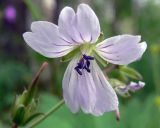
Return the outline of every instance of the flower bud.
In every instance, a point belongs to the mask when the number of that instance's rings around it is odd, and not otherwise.
[[[129,86],[129,90],[134,92],[135,91],[139,90],[145,86],[145,83],[140,81],[138,83],[132,82],[127,86]]]
[[[132,92],[138,91],[139,90],[145,86],[145,83],[140,81],[138,83],[134,82],[130,82],[130,84],[126,85],[117,86],[115,87],[115,91],[120,95],[124,97],[126,97],[130,96],[129,91]]]
[[[38,80],[40,75],[44,69],[48,64],[48,63],[44,62],[46,63],[43,63],[41,67],[33,80],[30,85],[28,90],[24,90],[22,94],[21,95],[17,95],[14,102],[12,109],[12,121],[18,126],[23,126],[27,124],[28,122],[32,120],[38,116],[42,114],[43,113],[40,113],[36,112],[37,108],[38,101],[37,103],[37,100],[33,97],[35,97],[36,85],[36,84]]]
[[[38,113],[36,112],[37,108],[37,103],[33,97],[32,101],[26,106],[22,103],[24,102],[20,102],[24,100],[23,98],[24,94],[28,91],[25,90],[21,96],[17,96],[13,107],[12,110],[12,121],[19,126],[23,126],[25,125],[31,120],[35,118],[40,115],[42,114],[40,113]]]

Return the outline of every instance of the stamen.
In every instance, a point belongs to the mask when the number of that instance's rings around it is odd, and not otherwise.
[[[75,69],[79,75],[82,75],[82,70],[85,69],[89,74],[90,72],[90,68],[89,70],[90,64],[90,60],[94,60],[94,57],[85,55],[84,53],[83,56],[79,61],[77,64],[77,67],[76,65]]]
[[[80,69],[82,69],[84,66],[84,59],[83,58],[79,61],[80,62],[76,64],[79,66],[76,66]]]
[[[86,54],[83,54],[83,58],[86,60],[94,60],[94,57],[85,55]]]
[[[75,67],[75,69],[79,75],[82,75],[82,73],[79,69],[78,67],[79,66]]]
[[[85,66],[84,69],[86,69],[86,71],[90,73],[90,69],[89,68]]]
[[[86,65],[89,69],[90,63],[91,62],[87,60],[86,63]]]

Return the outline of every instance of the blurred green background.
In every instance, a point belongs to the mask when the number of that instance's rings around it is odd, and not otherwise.
[[[38,96],[40,96],[39,101],[39,111],[45,112],[59,101],[57,100],[62,97],[62,88],[61,83],[65,69],[66,69],[67,63],[61,63],[59,59],[48,59],[38,54],[26,45],[22,37],[22,33],[28,30],[32,21],[39,20],[46,20],[57,24],[58,17],[61,9],[66,6],[70,6],[76,9],[77,5],[82,2],[87,3],[93,8],[99,19],[101,24],[101,28],[106,38],[115,35],[128,33],[129,34],[142,35],[142,40],[146,41],[148,45],[148,48],[141,60],[130,65],[139,71],[142,75],[146,84],[145,88],[131,95],[133,96],[125,99],[120,97],[120,103],[121,121],[117,122],[113,112],[107,113],[100,117],[95,117],[81,113],[74,114],[73,115],[65,105],[36,128],[106,128],[160,128],[160,0],[0,0],[0,128],[10,128],[12,124],[10,110],[16,94],[20,94],[28,85],[43,61],[49,61],[49,67],[42,75],[38,85],[39,87]]]

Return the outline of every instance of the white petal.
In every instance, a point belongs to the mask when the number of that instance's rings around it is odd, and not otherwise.
[[[66,104],[74,114],[76,112],[79,110],[79,101],[78,97],[79,93],[77,92],[78,90],[78,74],[74,69],[76,65],[78,60],[77,59],[73,59],[69,64],[65,72],[62,83],[63,87],[63,96]]]
[[[49,22],[43,21],[36,21],[38,22],[34,22],[31,24],[31,28],[32,32],[27,32],[23,34],[23,37],[27,44],[36,51],[44,56],[51,58],[64,56],[74,49],[74,45],[68,43],[59,38],[58,27],[55,25]]]
[[[61,12],[59,17],[58,24],[60,33],[62,37],[63,38],[68,41],[74,43],[82,43],[83,41],[81,37],[79,32],[78,31],[76,27],[76,15],[73,9],[69,7],[65,7]]]
[[[107,80],[99,67],[95,61],[94,64],[92,66],[92,76],[95,83],[97,92],[96,96],[97,98],[96,103],[94,109],[92,113],[93,114],[97,116],[101,115],[105,112],[114,111],[112,110],[117,110],[118,108],[118,99],[116,94],[114,90],[111,86]]]
[[[94,43],[98,38],[100,34],[100,26],[99,21],[95,13],[94,12],[88,5],[84,4],[80,4],[78,7],[77,12],[77,27],[81,35],[85,42],[90,42],[90,41]]]
[[[128,64],[137,60],[141,58],[141,57],[145,51],[147,47],[147,46],[146,42],[139,43],[140,41],[140,36],[124,35],[120,35],[118,36],[112,37],[105,40],[97,45],[96,48],[97,53],[104,59],[109,62],[114,64],[123,65]]]

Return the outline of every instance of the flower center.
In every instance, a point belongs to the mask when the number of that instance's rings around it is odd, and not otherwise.
[[[77,67],[76,65],[75,69],[79,75],[82,75],[82,70],[85,69],[89,74],[90,72],[90,61],[95,59],[93,58],[95,57],[85,55],[84,53],[82,57],[77,64]]]

